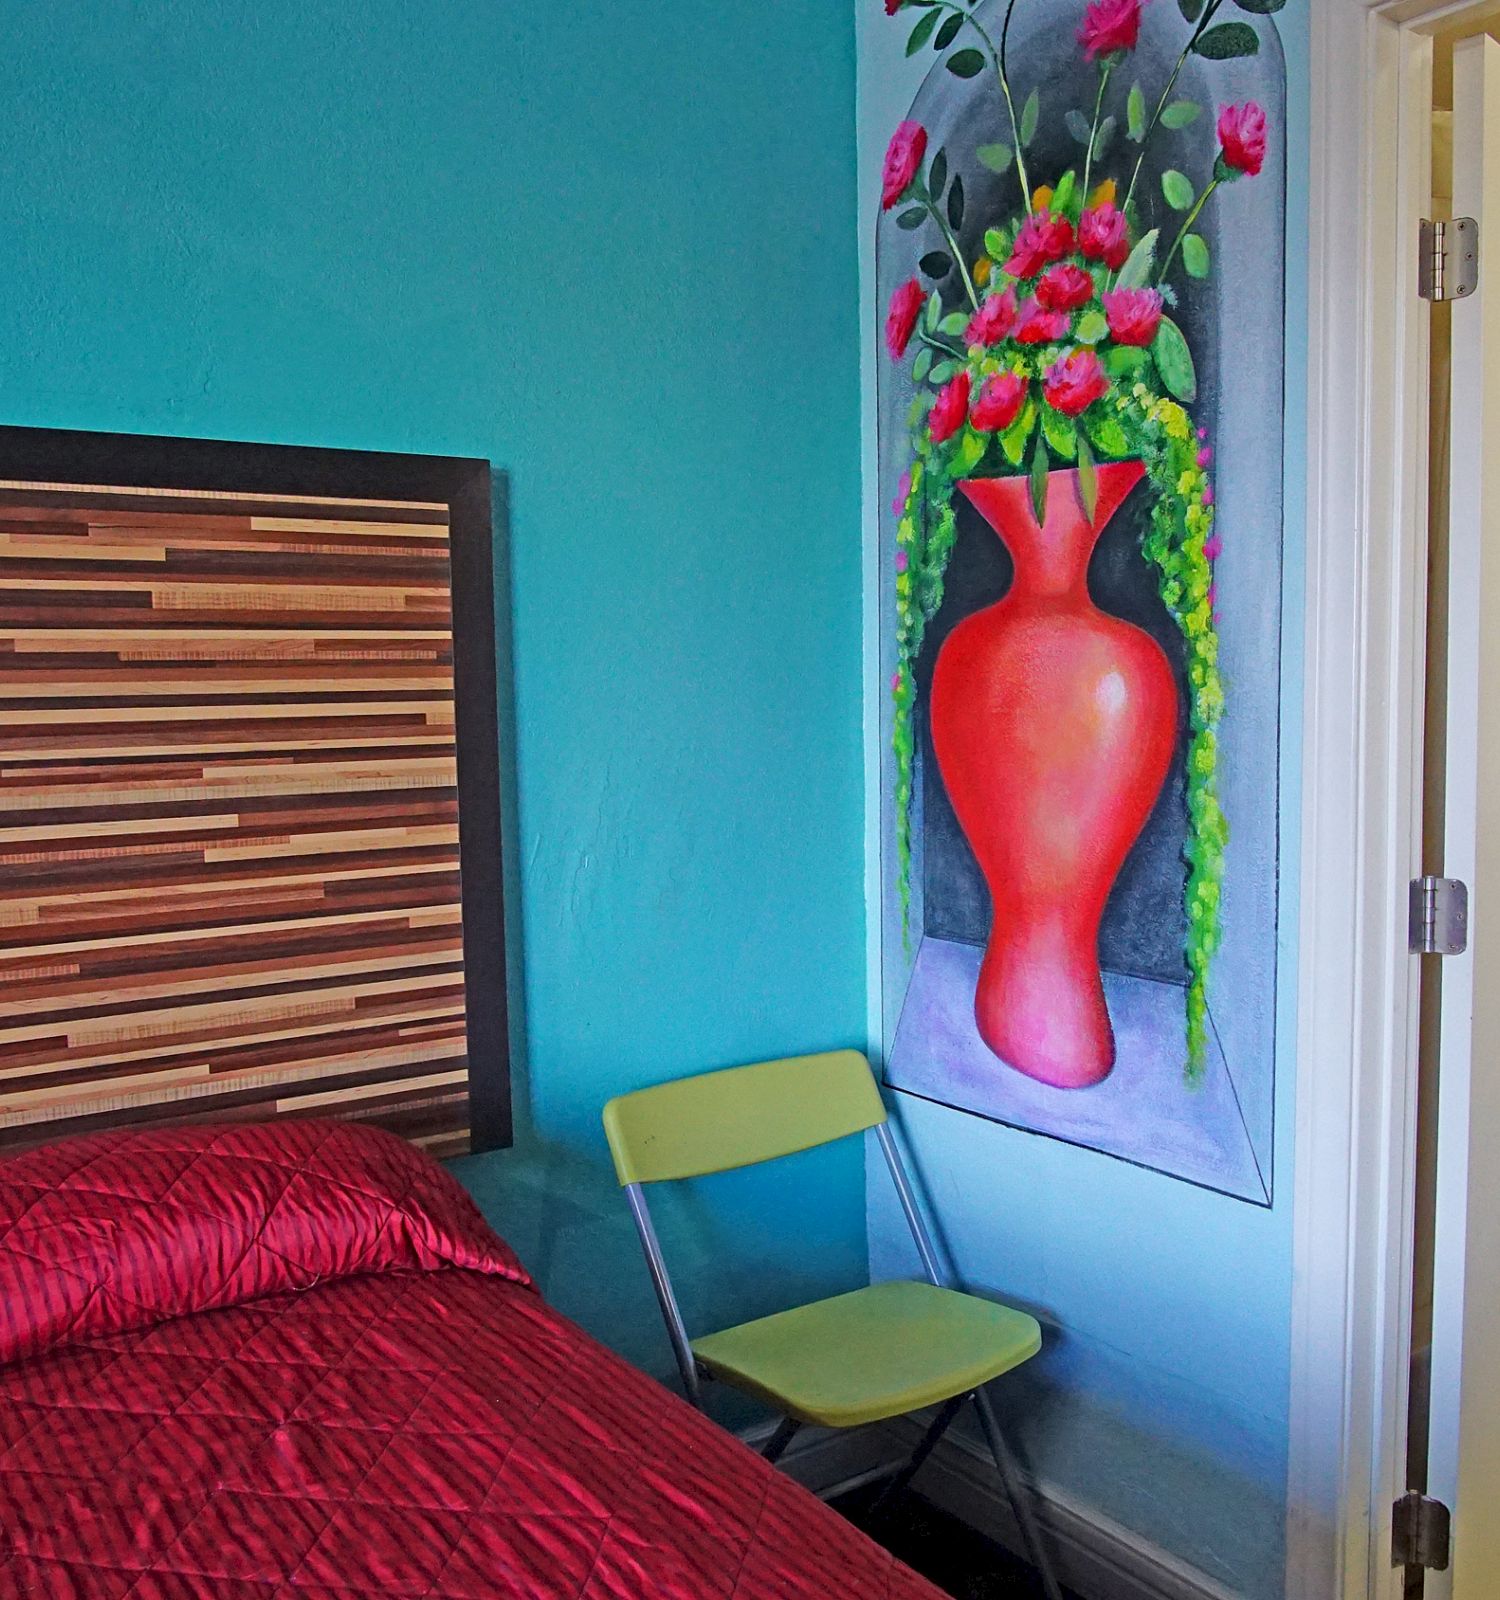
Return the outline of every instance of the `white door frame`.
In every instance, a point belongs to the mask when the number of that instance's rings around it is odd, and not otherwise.
[[[1390,1565],[1390,1503],[1404,1490],[1416,1092],[1417,961],[1406,952],[1406,882],[1419,872],[1426,565],[1427,314],[1415,294],[1416,224],[1430,184],[1430,43],[1422,31],[1479,8],[1468,0],[1308,0],[1312,18],[1306,669],[1299,1005],[1294,1181],[1294,1268],[1288,1492],[1287,1600],[1396,1600],[1401,1576]]]

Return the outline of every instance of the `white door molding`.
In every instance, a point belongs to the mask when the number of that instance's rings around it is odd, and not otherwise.
[[[1390,1504],[1405,1486],[1416,1070],[1417,969],[1406,949],[1406,882],[1419,871],[1426,540],[1427,312],[1415,295],[1416,223],[1430,186],[1431,45],[1421,32],[1477,8],[1454,0],[1312,0],[1309,311],[1309,458],[1302,905],[1294,1178],[1294,1266],[1286,1592],[1290,1600],[1364,1600],[1400,1595],[1400,1574],[1390,1567]]]

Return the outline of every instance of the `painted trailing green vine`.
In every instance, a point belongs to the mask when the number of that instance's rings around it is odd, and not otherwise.
[[[1016,172],[1023,206],[984,234],[984,253],[970,267],[959,252],[967,196],[941,149],[927,159],[927,131],[917,122],[902,122],[891,142],[883,175],[883,205],[906,232],[935,225],[940,240],[892,297],[884,331],[892,358],[910,361],[917,394],[910,411],[911,463],[897,498],[893,749],[897,882],[904,931],[909,926],[917,659],[939,605],[956,535],[954,489],[963,478],[1025,474],[1039,523],[1053,467],[1076,467],[1086,510],[1093,516],[1098,462],[1140,459],[1153,497],[1141,551],[1183,639],[1188,705],[1184,866],[1187,1079],[1200,1081],[1207,1062],[1209,973],[1221,939],[1220,914],[1228,824],[1218,796],[1218,729],[1225,703],[1215,619],[1214,563],[1220,551],[1206,434],[1189,416],[1198,385],[1189,342],[1171,316],[1181,282],[1209,275],[1209,244],[1193,230],[1206,204],[1220,187],[1259,172],[1266,152],[1266,117],[1254,102],[1220,107],[1210,167],[1200,187],[1174,166],[1160,176],[1162,198],[1181,219],[1165,249],[1161,228],[1142,229],[1135,197],[1149,140],[1191,128],[1202,108],[1172,95],[1190,54],[1218,60],[1255,52],[1259,37],[1247,24],[1214,20],[1226,0],[1177,0],[1189,31],[1150,116],[1141,84],[1123,85],[1140,27],[1141,0],[1091,0],[1077,36],[1100,78],[1091,106],[1064,119],[1082,150],[1082,180],[1071,168],[1051,187],[1030,188],[1024,153],[1034,139],[1041,107],[1035,90],[1017,113],[1004,51],[1015,0],[1007,6],[998,45],[968,9],[949,0],[886,0],[888,10],[919,12],[908,49],[959,46],[946,65],[964,79],[993,68],[1009,142],[981,146],[977,159],[993,173]],[[1113,178],[1098,178],[1120,125],[1109,108],[1112,83],[1123,93],[1123,139],[1135,145],[1122,204]],[[1282,0],[1233,0],[1244,11],[1278,10]],[[963,44],[967,26],[982,47]]]

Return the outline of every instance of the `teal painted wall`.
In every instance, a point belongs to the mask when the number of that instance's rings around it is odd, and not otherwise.
[[[691,1070],[862,1039],[864,1025],[853,12],[822,0],[781,0],[774,8],[610,1],[571,10],[499,0],[133,0],[52,0],[10,11],[0,72],[0,416],[8,422],[487,456],[510,474],[515,708],[512,837],[525,977],[520,1146],[457,1169],[564,1308],[658,1371],[670,1361],[618,1195],[606,1179],[598,1108],[615,1091]],[[717,1321],[864,1280],[863,1154],[857,1142],[795,1164],[810,1205],[742,1177],[682,1197],[668,1227],[692,1316]],[[745,1265],[792,1234],[799,1243],[792,1267],[752,1278]]]
[[[1277,1600],[1282,1592],[1290,1337],[1296,996],[1305,471],[1308,9],[1319,0],[1293,0],[1273,18],[1286,51],[1288,91],[1285,482],[1282,696],[1281,887],[1274,1208],[1252,1206],[1098,1154],[897,1094],[894,1115],[920,1172],[952,1266],[969,1288],[1033,1308],[1048,1328],[1042,1358],[996,1388],[1014,1435],[1033,1470],[1064,1497],[1189,1563],[1248,1600]],[[859,23],[859,100],[867,482],[873,482],[875,329],[884,310],[873,298],[873,250],[881,157],[932,56],[906,60],[906,29],[872,5]],[[917,1265],[888,1184],[874,1161],[869,1165],[871,1269],[875,1278],[911,1274]],[[872,750],[869,867],[874,895],[879,844],[878,765]],[[878,626],[873,558],[867,564],[868,648]],[[882,507],[870,496],[866,510],[867,549],[874,551]],[[869,1031],[879,1031],[878,993]]]

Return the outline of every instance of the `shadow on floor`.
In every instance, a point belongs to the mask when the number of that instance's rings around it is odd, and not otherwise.
[[[915,1494],[907,1491],[872,1519],[869,1512],[882,1487],[878,1483],[832,1500],[831,1506],[877,1542],[957,1600],[1042,1600],[1042,1591],[1031,1568],[992,1541]],[[1070,1593],[1067,1600],[1079,1600]]]

